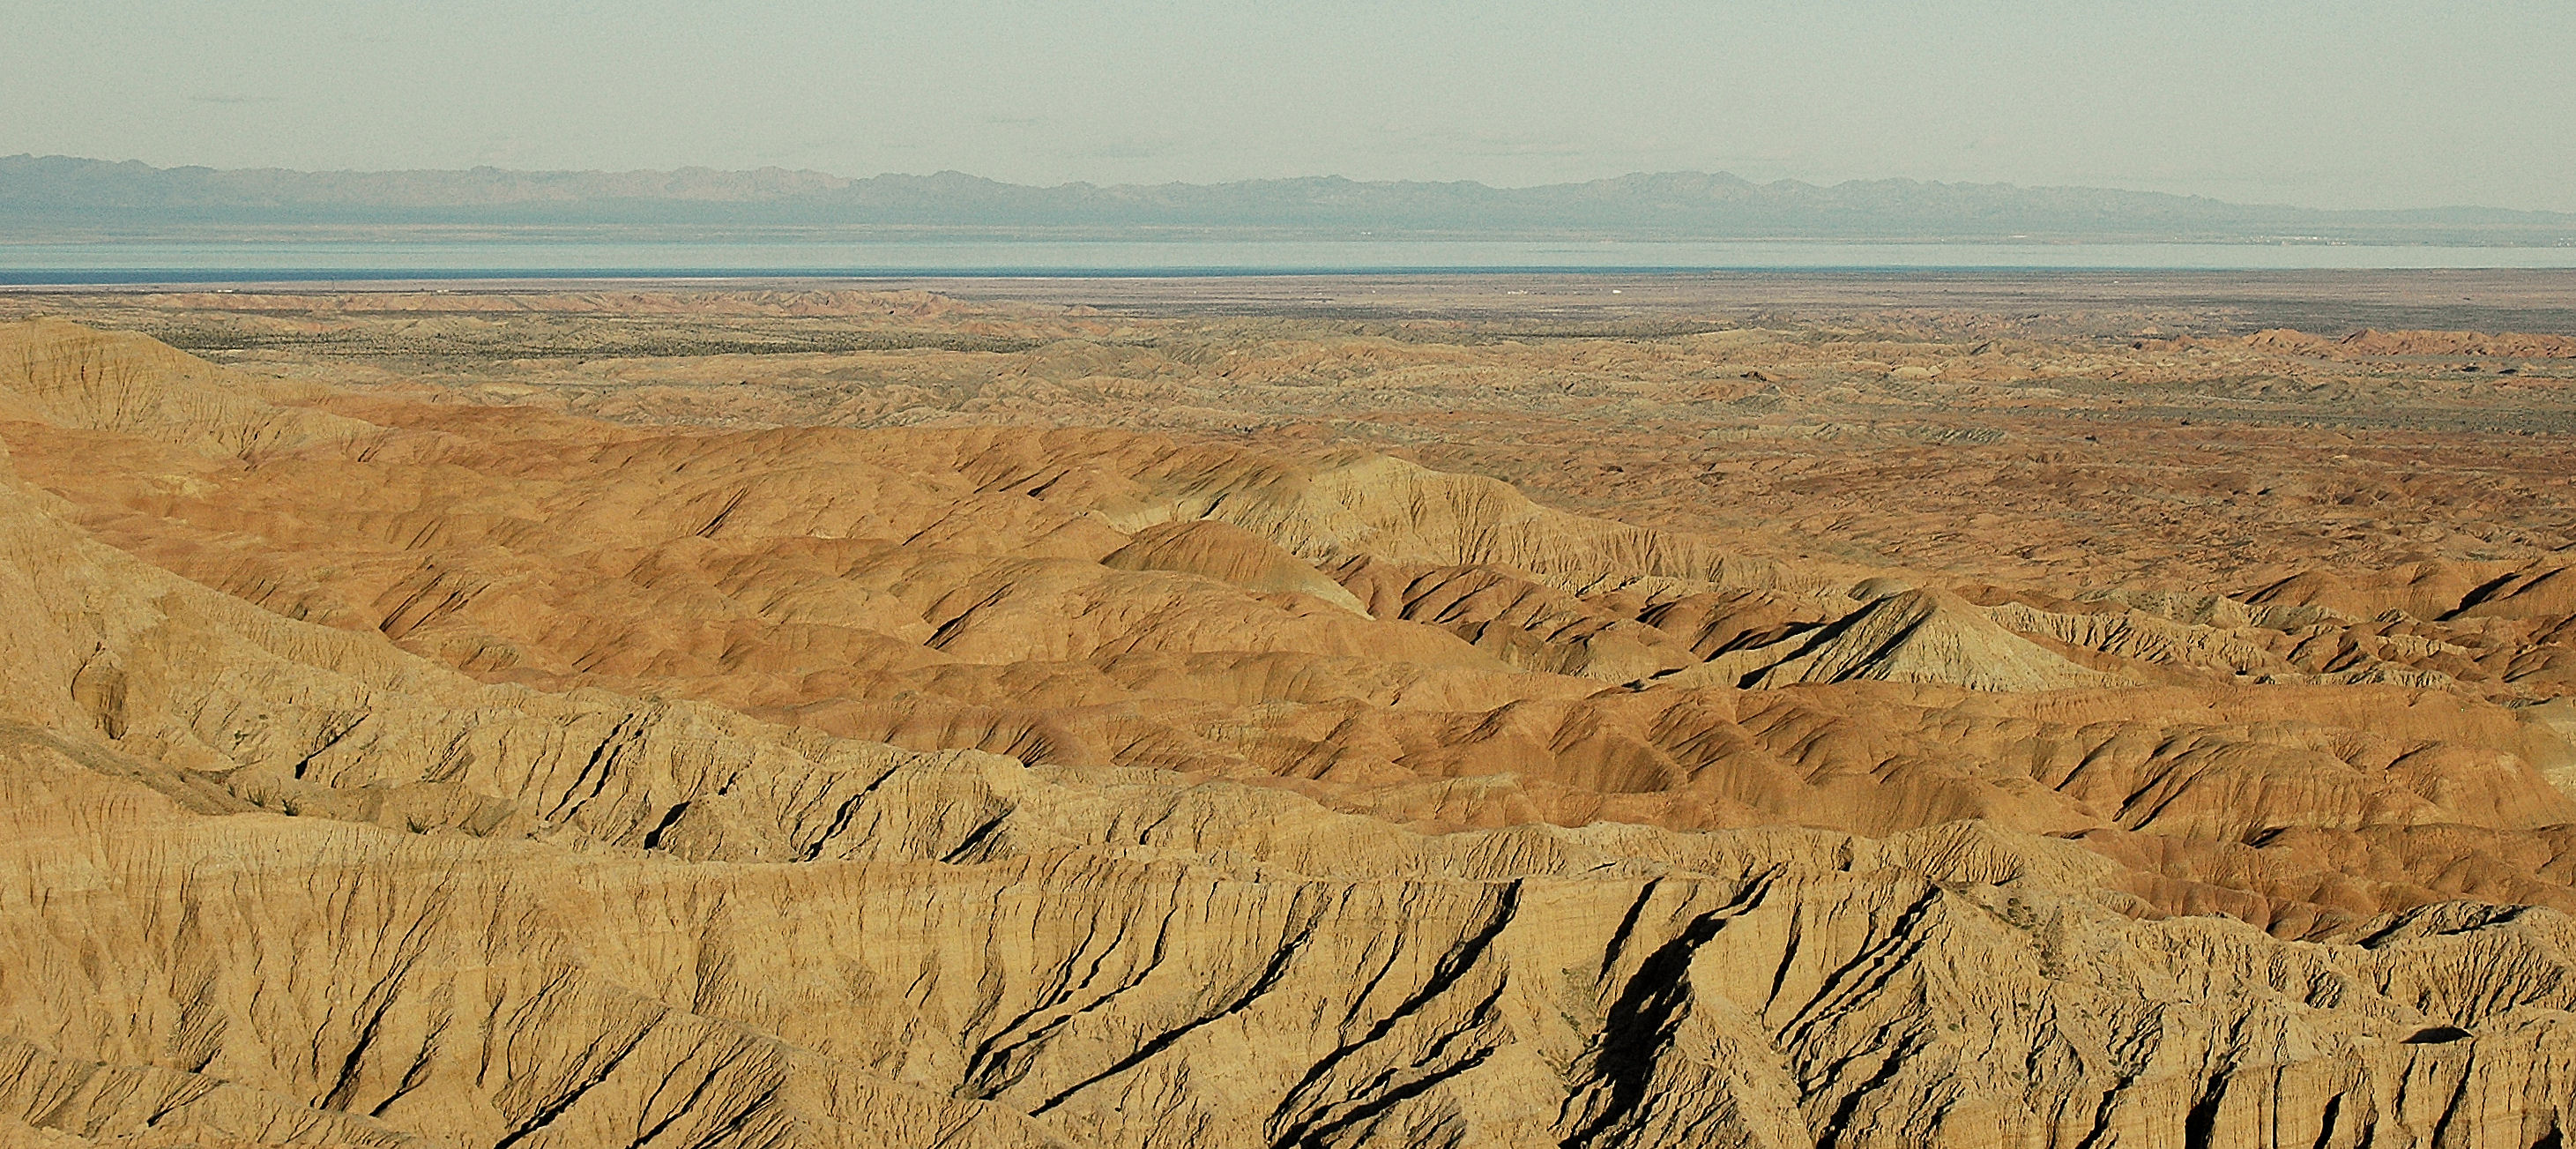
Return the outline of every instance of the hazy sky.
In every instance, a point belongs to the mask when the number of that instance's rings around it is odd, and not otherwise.
[[[0,150],[219,166],[620,168],[789,166],[853,175],[956,169],[1018,182],[1212,180],[1316,174],[1534,184],[1655,170],[1727,170],[1754,179],[1916,178],[2144,188],[2320,206],[2491,205],[2576,211],[2576,0],[2151,3],[2107,0],[1728,3],[993,2],[876,3],[206,0],[0,0]]]

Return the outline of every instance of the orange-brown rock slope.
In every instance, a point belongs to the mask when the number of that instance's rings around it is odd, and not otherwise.
[[[1277,450],[1156,431],[1042,426],[689,428],[622,425],[426,388],[286,380],[213,365],[143,337],[39,320],[0,334],[0,1144],[466,1146],[2382,1146],[2557,1145],[2576,1108],[2576,806],[2552,781],[2575,767],[2576,572],[2541,558],[2308,572],[2230,593],[1998,585],[1870,562],[1751,557],[1719,536],[1551,510],[1503,482],[1357,449]]]

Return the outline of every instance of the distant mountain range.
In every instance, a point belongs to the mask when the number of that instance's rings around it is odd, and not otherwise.
[[[853,178],[785,169],[576,172],[497,169],[337,172],[154,166],[57,156],[0,156],[0,228],[29,233],[70,229],[132,235],[238,228],[459,226],[502,228],[625,227],[715,229],[897,228],[910,230],[1061,235],[1176,233],[1238,235],[1499,238],[2170,241],[2576,244],[2576,214],[2467,207],[2363,211],[2238,204],[2203,197],[2094,188],[1872,180],[1822,186],[1787,180],[1759,184],[1724,173],[1665,172],[1521,189],[1467,182],[1364,181],[1322,177],[1200,184],[1024,186],[950,172]]]

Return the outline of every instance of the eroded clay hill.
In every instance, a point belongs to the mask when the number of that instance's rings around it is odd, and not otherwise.
[[[2229,593],[1999,584],[1880,564],[1748,558],[1725,537],[1553,511],[1502,482],[1357,450],[1294,451],[1098,427],[658,429],[467,401],[440,387],[288,383],[203,362],[143,337],[43,321],[0,329],[0,1144],[553,1146],[2550,1145],[2576,1117],[2576,806],[2550,780],[2570,767],[2571,576],[2545,558],[2309,572]]]

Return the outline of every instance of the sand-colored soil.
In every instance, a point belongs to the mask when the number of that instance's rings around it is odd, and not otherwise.
[[[1707,299],[1565,303],[1566,285],[1325,285],[1408,296],[1345,315],[1249,296],[1193,310],[1153,284],[1086,300],[849,290],[0,296],[0,761],[0,1145],[2515,1145],[2555,1144],[2576,1096],[2576,342],[2552,331],[2296,330],[2158,295],[2036,314],[1850,297],[1745,316]]]

